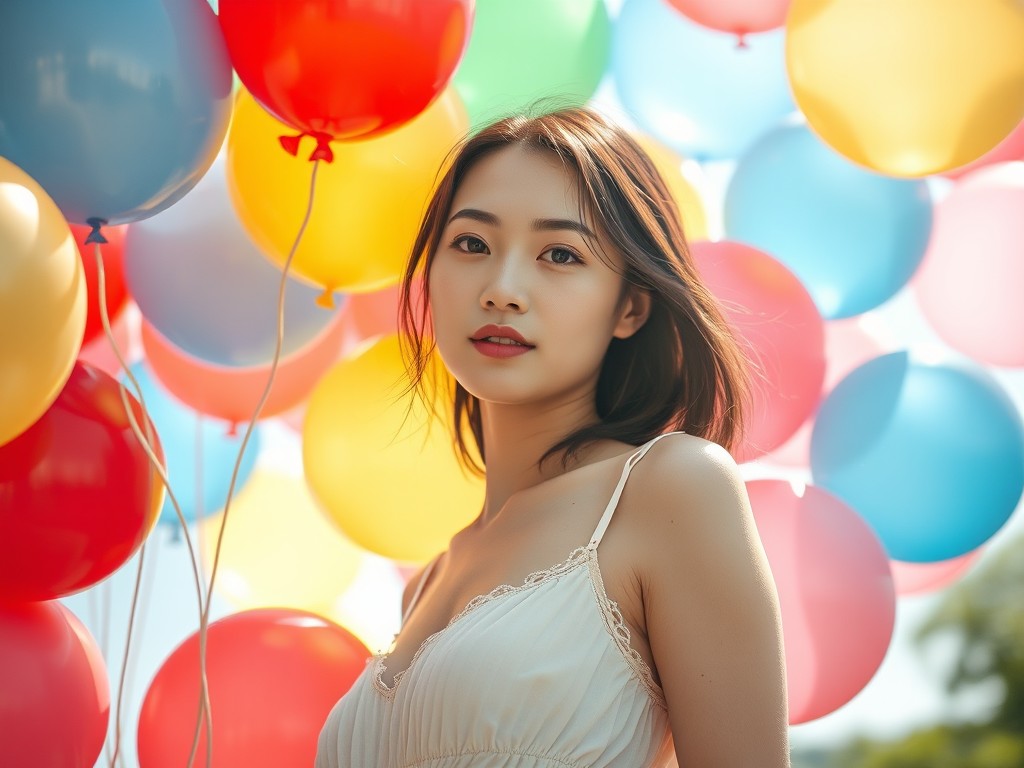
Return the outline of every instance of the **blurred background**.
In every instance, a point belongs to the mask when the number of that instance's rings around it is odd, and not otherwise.
[[[58,2],[11,2],[0,15],[0,550],[0,764],[14,766],[215,765],[309,765],[327,711],[398,630],[404,582],[476,516],[484,485],[457,465],[446,430],[444,389],[428,393],[439,412],[404,395],[396,326],[397,282],[438,169],[457,140],[500,116],[587,103],[623,124],[647,151],[672,190],[699,272],[722,302],[758,370],[750,432],[736,449],[783,608],[794,768],[1019,768],[1024,765],[1024,301],[1024,4],[1003,1],[843,0],[275,0]],[[205,666],[214,737],[200,707]]]

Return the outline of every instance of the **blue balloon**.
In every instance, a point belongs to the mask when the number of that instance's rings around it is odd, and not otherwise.
[[[814,483],[836,494],[862,515],[875,530],[891,558],[913,562],[932,562],[964,555],[988,540],[1008,520],[1024,490],[1024,431],[1020,415],[1004,389],[985,370],[971,364],[928,364],[912,360],[908,352],[896,352],[878,357],[853,370],[835,387],[822,404],[816,418],[811,439],[811,466]]]
[[[115,225],[141,219],[173,204],[196,183],[212,162],[226,134],[231,108],[232,76],[226,48],[215,14],[206,3],[176,0],[25,0],[5,3],[0,32],[0,153],[30,174],[49,193],[69,221],[84,224],[95,218]]]
[[[926,181],[890,178],[857,166],[828,147],[802,124],[781,125],[758,140],[741,158],[730,181],[725,199],[724,216],[725,230],[729,239],[742,241],[766,251],[790,268],[805,285],[825,319],[837,319],[860,314],[885,302],[907,283],[924,257],[932,225],[932,205]]]
[[[158,383],[143,362],[131,365],[131,371],[139,383],[143,395],[145,407],[160,439],[170,484],[187,523],[220,511],[226,503],[233,468],[245,433],[241,427],[232,436],[229,424],[223,421],[205,418],[175,399]],[[260,427],[256,426],[249,441],[240,467],[233,498],[238,494],[253,471],[260,448]],[[180,523],[168,494],[165,499],[158,522],[178,528]],[[122,376],[130,392],[134,390],[127,378]]]
[[[613,27],[612,74],[619,99],[640,128],[689,158],[703,160],[735,157],[784,116],[794,110],[785,67],[783,30],[745,36],[746,47],[737,46],[737,36],[705,28],[685,18],[664,0],[626,0]]]
[[[253,242],[239,220],[229,196],[224,163],[222,156],[189,194],[172,208],[128,228],[124,246],[125,281],[143,316],[170,342],[185,352],[204,361],[223,366],[256,366],[271,363],[277,338],[277,308],[282,270],[268,259]],[[290,278],[286,283],[282,356],[301,349],[323,331],[340,310],[339,302],[332,311],[315,303],[323,289]]]

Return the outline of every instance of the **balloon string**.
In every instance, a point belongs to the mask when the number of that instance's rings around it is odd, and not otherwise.
[[[266,385],[253,413],[247,424],[239,451],[235,462],[221,519],[210,572],[206,602],[200,626],[200,648],[201,658],[205,653],[205,644],[203,639],[207,630],[210,603],[217,573],[224,534],[226,528],[231,503],[244,454],[256,423],[268,398],[274,382],[282,350],[284,330],[284,311],[285,295],[290,267],[310,220],[314,202],[317,174],[320,163],[319,159],[313,161],[306,211],[283,267],[279,287],[277,306],[277,331],[274,355]],[[187,765],[191,768],[191,756]],[[212,740],[208,739],[208,748]],[[193,756],[196,747],[194,743]],[[209,754],[207,768],[209,767]]]
[[[183,530],[192,562],[200,619],[204,614],[204,597],[199,577],[195,554],[181,508],[170,485],[165,468],[153,449],[153,438],[151,422],[147,415],[145,422],[145,432],[139,425],[128,399],[128,392],[123,383],[118,379],[119,392],[126,416],[133,432],[162,481]],[[96,264],[100,317],[106,337],[122,369],[133,385],[143,414],[148,413],[140,384],[132,373],[112,333],[106,298],[106,288],[105,271],[101,248],[101,241],[106,242],[98,230],[102,220],[89,220],[96,232],[94,255]],[[120,748],[120,711],[125,679],[125,668],[123,665],[118,686],[114,752],[110,764],[113,768]],[[208,727],[213,728],[209,713],[209,700],[204,658],[201,654],[200,707],[200,718],[205,711],[208,721]],[[139,589],[137,579],[133,596],[126,641],[125,656],[130,652],[132,629]],[[139,553],[141,559],[145,544]]]

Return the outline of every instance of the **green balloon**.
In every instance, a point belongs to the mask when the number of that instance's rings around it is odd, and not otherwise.
[[[605,71],[610,54],[611,24],[604,0],[477,0],[474,22],[467,50],[452,80],[464,102],[474,131],[506,115],[524,111],[539,115],[566,106],[581,106],[593,95]]]

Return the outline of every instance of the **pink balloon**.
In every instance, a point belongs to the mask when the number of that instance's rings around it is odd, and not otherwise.
[[[883,353],[882,346],[861,329],[857,317],[825,322],[825,348],[826,366],[822,400],[844,376],[861,364]],[[796,467],[808,467],[810,463],[810,443],[814,422],[814,413],[800,427],[794,435],[781,446],[764,457],[766,461]]]
[[[881,663],[891,641],[895,618],[895,594],[887,555],[875,534],[861,517],[838,498],[817,487],[807,486],[800,496],[786,480],[757,480],[746,483],[760,539],[764,546],[779,595],[784,636],[790,724],[795,725],[827,715],[849,701],[870,681]]]
[[[763,32],[780,27],[784,24],[791,0],[669,0],[670,4],[690,19],[709,28],[742,36],[749,33]]]
[[[115,378],[121,376],[122,368],[111,346],[110,340],[102,330],[97,337],[83,345],[78,356],[78,360],[90,364]],[[139,315],[127,306],[111,323],[111,330],[116,344],[130,366],[138,359],[137,351],[132,346],[132,328],[137,328]]]
[[[981,550],[977,549],[963,555],[948,560],[932,562],[910,562],[891,560],[890,564],[897,595],[902,596],[933,592],[950,586],[967,572],[980,556]]]
[[[197,411],[234,423],[249,421],[261,397],[270,373],[270,364],[248,367],[219,366],[199,360],[176,348],[147,322],[142,323],[142,344],[153,373],[176,398]],[[319,379],[337,360],[346,329],[344,318],[339,313],[312,342],[279,362],[273,386],[261,414],[261,418],[270,417],[296,407],[304,401]]]
[[[106,668],[100,652],[90,633],[72,613],[57,601],[20,603],[0,603],[0,707],[0,765],[15,767],[44,766],[67,766],[71,768],[92,768],[100,754],[106,736],[110,706],[110,697]]]
[[[1024,271],[1024,162],[992,165],[964,176],[936,207],[932,235],[922,263],[911,282],[922,313],[939,336],[950,346],[982,363],[1003,366],[1024,366],[1024,303],[1021,299]]]
[[[942,175],[953,179],[957,179],[980,168],[998,163],[1020,160],[1024,160],[1024,120],[1022,120],[1010,134],[991,150],[976,160],[963,166],[947,171]]]
[[[723,306],[729,321],[746,346],[747,353],[755,363],[751,384],[753,392],[744,441],[734,452],[738,461],[748,461],[774,449],[790,438],[815,409],[819,401],[824,377],[824,322],[811,296],[794,274],[778,261],[761,251],[741,243],[697,241],[690,246],[702,278]]]

